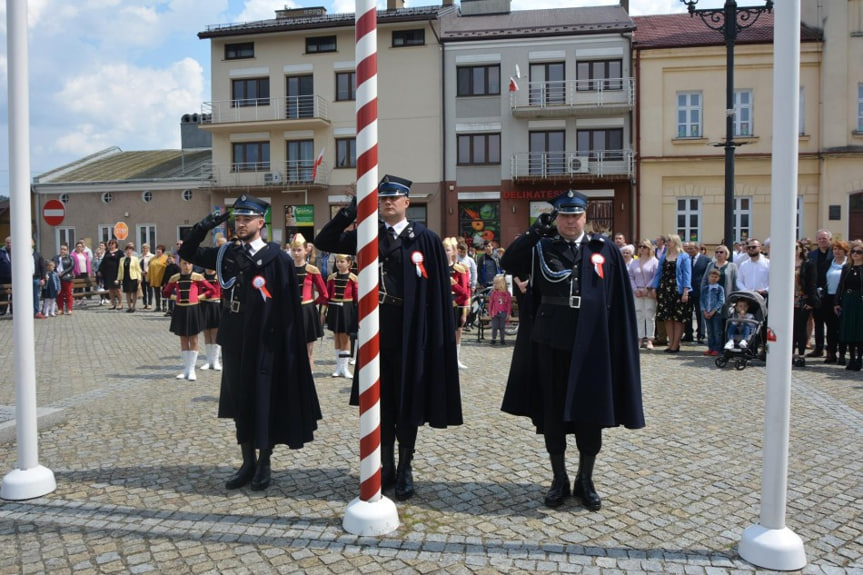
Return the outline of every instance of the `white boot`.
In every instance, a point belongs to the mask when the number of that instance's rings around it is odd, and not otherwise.
[[[181,360],[183,364],[183,372],[177,375],[175,379],[186,379],[188,376],[187,363],[187,359],[188,351],[181,351]]]
[[[340,357],[339,359],[341,363],[341,375],[346,378],[353,379],[353,374],[348,370],[348,365],[350,358],[347,351],[346,351],[344,356]]]
[[[211,369],[211,365],[213,364],[213,360],[212,344],[205,344],[207,360],[208,361],[199,368],[202,370],[207,370]]]
[[[214,358],[211,366],[213,370],[220,371],[222,370],[221,357],[221,346],[217,344],[212,344],[214,351]]]
[[[191,381],[195,381],[196,379],[195,365],[197,360],[198,352],[196,351],[188,351],[186,373],[186,379]]]
[[[342,365],[341,367],[342,362],[342,358],[340,356],[338,351],[336,351],[336,366],[334,372],[330,375],[333,377],[340,377],[341,375]]]
[[[457,344],[457,360],[458,368],[463,369],[467,369],[468,366],[462,363],[460,359],[460,354],[461,344]]]

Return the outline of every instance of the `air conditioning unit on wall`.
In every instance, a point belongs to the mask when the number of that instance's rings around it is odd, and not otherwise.
[[[266,184],[277,184],[282,182],[282,176],[280,172],[268,172],[270,173],[265,173],[264,178]]]
[[[575,157],[570,160],[569,165],[569,174],[587,173],[589,170],[589,157]]]

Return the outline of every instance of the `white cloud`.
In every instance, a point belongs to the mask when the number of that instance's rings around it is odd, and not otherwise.
[[[75,120],[55,143],[56,152],[84,155],[108,146],[133,141],[136,149],[174,148],[179,146],[179,124],[182,114],[199,110],[204,89],[203,69],[197,61],[186,58],[164,69],[136,67],[128,64],[112,64],[93,71],[68,78],[55,98],[57,105],[64,107]]]

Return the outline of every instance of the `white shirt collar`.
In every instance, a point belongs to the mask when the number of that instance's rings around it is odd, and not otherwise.
[[[266,245],[266,242],[261,238],[259,237],[252,241],[247,244],[251,246],[250,256],[256,253]]]
[[[388,224],[386,224],[387,229],[394,229],[399,236],[409,224],[409,222],[406,218],[396,224],[391,226]]]

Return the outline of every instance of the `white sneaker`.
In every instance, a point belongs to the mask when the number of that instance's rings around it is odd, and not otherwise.
[[[734,340],[732,339],[725,344],[724,349],[727,350],[733,350],[734,348]]]
[[[739,347],[742,349],[746,349],[748,346],[747,341],[745,340],[741,340],[739,343]]]

